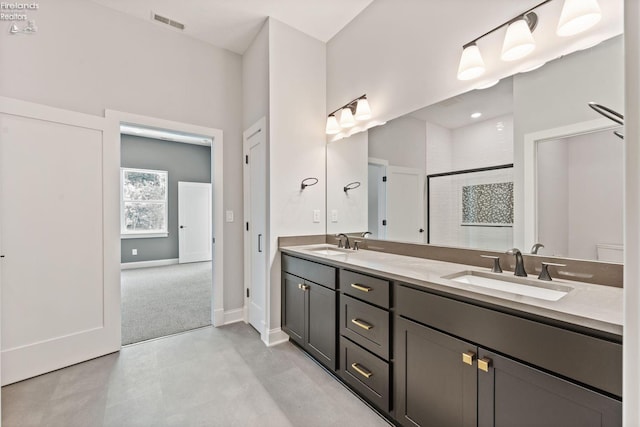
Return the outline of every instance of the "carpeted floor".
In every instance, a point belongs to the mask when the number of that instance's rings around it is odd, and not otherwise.
[[[211,325],[211,298],[212,262],[203,262],[167,266],[125,270],[121,271],[122,309],[122,344],[124,345]]]

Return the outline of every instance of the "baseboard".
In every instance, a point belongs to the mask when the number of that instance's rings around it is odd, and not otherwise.
[[[266,338],[267,338],[265,343],[268,347],[272,347],[289,341],[289,336],[280,328],[276,328],[268,331]]]
[[[178,264],[179,259],[175,258],[176,259],[167,259],[148,261],[135,262],[121,263],[121,270],[133,269],[153,267],[164,266]]]
[[[226,325],[242,321],[244,320],[244,308],[241,308],[237,309],[231,310],[223,312],[224,318],[223,324]]]
[[[224,309],[214,309],[213,312],[213,326],[217,327],[225,325],[224,324],[225,316]]]

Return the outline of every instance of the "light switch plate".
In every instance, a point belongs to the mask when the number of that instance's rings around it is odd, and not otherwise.
[[[338,222],[338,210],[334,209],[331,212],[331,222],[336,223]]]
[[[234,211],[232,210],[227,210],[226,213],[226,222],[233,222],[234,220]]]
[[[315,223],[319,223],[320,221],[320,210],[313,210],[313,222]]]
[[[132,249],[132,255],[135,255],[133,256],[137,255],[137,249]]]

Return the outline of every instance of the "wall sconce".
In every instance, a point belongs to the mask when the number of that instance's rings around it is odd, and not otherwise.
[[[538,24],[538,16],[533,10],[553,0],[545,0],[508,21],[501,24],[463,46],[463,50],[458,68],[457,79],[462,80],[471,80],[480,76],[485,72],[485,65],[480,51],[477,45],[479,40],[507,25],[501,56],[502,61],[514,61],[525,57],[535,49],[535,41],[532,34]],[[557,36],[571,36],[587,30],[601,20],[601,12],[597,0],[564,0],[563,7],[556,32]]]
[[[361,183],[357,181],[349,183],[345,186],[344,186],[343,190],[346,194],[350,190],[356,189],[356,188],[360,187]]]
[[[369,104],[365,94],[351,101],[329,114],[326,125],[326,134],[332,135],[337,134],[343,130],[341,129],[347,129],[356,125],[356,121],[361,121],[369,119],[372,116]],[[339,121],[335,114],[339,114]]]

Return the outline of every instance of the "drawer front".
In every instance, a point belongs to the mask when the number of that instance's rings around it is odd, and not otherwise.
[[[341,368],[340,375],[346,383],[347,383],[376,406],[383,411],[388,412],[390,408],[389,379],[390,374],[389,363],[382,360],[342,336],[340,340]]]
[[[282,270],[286,272],[332,289],[336,289],[336,277],[337,275],[336,268],[310,261],[290,256],[286,254],[282,254]]]
[[[467,340],[472,341],[512,357],[610,393],[618,397],[622,396],[622,345],[565,329],[448,298],[402,285],[397,285],[395,289],[396,307],[396,314],[430,326]]]
[[[343,292],[361,300],[386,308],[390,308],[390,285],[389,281],[380,279],[366,275],[345,270],[340,270],[340,279],[341,289]]]
[[[340,316],[340,333],[370,351],[386,360],[389,360],[389,325],[390,315],[387,311],[363,302],[343,294],[340,300],[341,311]]]

